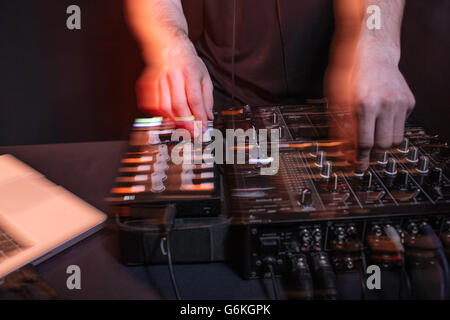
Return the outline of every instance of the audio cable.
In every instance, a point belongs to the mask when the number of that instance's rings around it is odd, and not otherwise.
[[[443,290],[442,294],[442,298],[445,300],[449,299],[449,288],[450,274],[449,267],[444,250],[443,245],[439,238],[429,224],[424,223],[422,226],[422,233],[431,240],[434,249],[438,255],[441,265],[443,272],[444,277],[442,285]]]
[[[232,29],[232,46],[231,67],[231,80],[232,84],[231,95],[231,104],[234,105],[235,103],[235,86],[236,88],[235,79],[235,62],[236,40],[236,34],[237,4],[237,0],[233,0],[233,8]]]
[[[365,273],[367,269],[367,261],[365,253],[364,248],[365,247],[361,246],[361,250],[360,254],[361,260],[361,297],[360,295],[361,300],[365,300],[366,294],[366,273]]]
[[[161,241],[165,242],[166,246],[169,273],[174,291],[176,296],[177,300],[182,300],[179,291],[174,271],[172,259],[172,255],[170,243],[170,237],[172,229],[174,222],[176,212],[176,208],[174,204],[170,204],[167,206],[166,217],[165,215],[166,220],[165,227],[165,233]]]
[[[406,284],[407,298],[411,297],[411,283],[408,275],[406,269],[406,265],[405,250],[399,233],[394,227],[390,225],[386,225],[384,228],[385,233],[392,242],[397,249],[401,257],[401,273],[399,285],[399,300],[402,296],[403,287],[403,283]]]
[[[295,253],[297,254],[292,254],[289,258],[288,264],[290,267],[288,271],[288,276],[286,277],[284,286],[285,290],[284,291],[288,299],[293,300],[312,300],[314,297],[314,292],[313,281],[306,255]]]
[[[275,300],[280,300],[279,292],[275,277],[275,274],[273,266],[273,262],[274,262],[273,258],[269,257],[264,260],[264,261],[270,273],[273,290]]]

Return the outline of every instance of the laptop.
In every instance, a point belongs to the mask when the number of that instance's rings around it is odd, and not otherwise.
[[[106,215],[77,197],[68,191],[46,179],[42,174],[10,155],[0,155],[0,279],[12,272],[30,263],[37,264],[49,258],[68,247],[92,234],[101,228],[107,219]]]

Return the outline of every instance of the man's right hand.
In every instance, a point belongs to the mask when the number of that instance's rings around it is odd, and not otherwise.
[[[136,86],[139,106],[143,111],[177,120],[180,118],[188,118],[194,116],[197,121],[201,120],[204,128],[207,126],[207,120],[213,120],[212,108],[213,106],[213,85],[206,67],[202,60],[198,56],[190,42],[175,45],[168,49],[164,49],[161,53],[161,58],[154,61],[145,68],[138,81]]]

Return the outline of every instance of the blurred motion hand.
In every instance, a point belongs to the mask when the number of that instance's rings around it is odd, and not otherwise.
[[[388,57],[383,57],[383,52],[372,52],[369,54],[362,54],[360,61],[354,70],[354,74],[351,85],[354,96],[353,102],[358,125],[357,130],[359,152],[358,153],[358,162],[367,163],[370,159],[370,153],[372,148],[386,149],[401,143],[403,138],[405,122],[415,105],[415,99],[409,87],[394,60]]]
[[[175,121],[178,118],[188,118],[194,116],[196,121],[202,121],[204,129],[207,124],[207,120],[213,120],[212,108],[213,106],[213,86],[205,64],[198,56],[189,40],[184,41],[179,41],[176,44],[164,49],[158,59],[154,59],[144,70],[137,83],[138,106],[145,112],[170,118]]]
[[[325,86],[330,103],[331,110],[337,112],[344,110],[350,111],[350,118],[348,122],[340,124],[341,128],[336,128],[332,133],[335,138],[349,141],[351,146],[357,149],[356,158],[354,152],[347,152],[348,160],[357,161],[360,169],[366,169],[369,161],[372,148],[386,149],[401,142],[403,137],[405,120],[415,105],[415,100],[413,95],[398,67],[398,58],[389,54],[386,48],[365,47],[361,45],[356,49],[354,57],[344,62],[339,61],[327,71]]]

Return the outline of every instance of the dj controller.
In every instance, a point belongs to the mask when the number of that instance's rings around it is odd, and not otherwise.
[[[119,226],[122,260],[127,264],[166,263],[168,254],[163,242],[170,232],[173,262],[185,263],[228,260],[246,280],[278,276],[289,280],[286,291],[292,299],[333,298],[337,296],[336,273],[358,273],[366,280],[368,266],[377,266],[383,271],[397,272],[405,283],[408,298],[449,298],[450,218],[450,147],[436,135],[432,135],[422,127],[406,124],[403,143],[388,150],[374,150],[367,170],[358,169],[345,157],[347,142],[330,139],[332,130],[344,130],[349,114],[330,112],[324,103],[311,103],[297,106],[233,107],[224,109],[208,127],[199,143],[192,143],[181,153],[190,155],[188,163],[174,163],[171,152],[180,144],[172,138],[177,124],[161,118],[137,119],[131,134],[129,150],[125,156],[109,200]],[[244,163],[213,162],[211,153],[204,153],[217,138],[211,133],[214,128],[225,135],[238,129],[249,134],[244,145],[224,143],[219,153],[245,153]],[[268,152],[261,153],[263,146]]]

